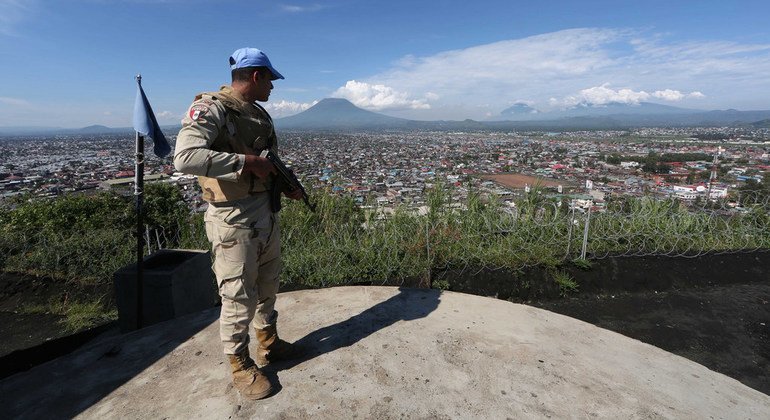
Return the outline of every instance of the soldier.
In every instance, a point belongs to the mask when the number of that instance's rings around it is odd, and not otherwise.
[[[260,399],[269,396],[272,391],[271,384],[259,369],[272,361],[296,357],[298,353],[294,346],[278,338],[276,326],[277,316],[274,306],[279,285],[280,257],[280,237],[278,214],[271,211],[270,191],[275,185],[275,168],[271,162],[258,154],[266,148],[276,152],[277,140],[270,115],[256,101],[267,102],[273,86],[272,81],[284,78],[272,65],[265,53],[255,48],[243,48],[234,52],[230,58],[232,81],[230,86],[221,86],[220,91],[198,94],[184,118],[176,143],[174,165],[178,171],[197,175],[205,200],[210,204],[205,215],[206,232],[214,255],[213,267],[222,301],[220,320],[220,336],[231,365],[234,385],[246,399]],[[259,344],[255,362],[249,355],[249,324],[254,326]],[[283,193],[293,199],[301,199],[301,190]]]

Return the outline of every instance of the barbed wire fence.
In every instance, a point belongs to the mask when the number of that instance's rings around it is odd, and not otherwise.
[[[536,265],[556,266],[571,260],[598,260],[612,257],[635,256],[697,257],[706,254],[748,252],[770,249],[770,195],[762,191],[743,192],[739,199],[695,203],[672,199],[624,199],[611,201],[603,208],[548,201],[537,196],[529,197],[511,206],[475,195],[462,202],[453,202],[448,194],[430,199],[428,213],[420,214],[404,207],[389,212],[382,208],[363,209],[339,198],[315,195],[319,205],[318,213],[310,213],[298,203],[289,203],[281,213],[284,272],[282,276],[285,282],[319,287],[362,282],[377,284],[421,283],[429,285],[436,272],[451,270],[460,272],[502,269],[517,270]],[[6,270],[94,283],[110,281],[114,271],[134,261],[135,238],[129,229],[98,229],[74,234],[5,232],[0,242],[0,266]],[[195,214],[170,226],[148,226],[144,233],[147,254],[168,248],[209,249],[201,214]]]

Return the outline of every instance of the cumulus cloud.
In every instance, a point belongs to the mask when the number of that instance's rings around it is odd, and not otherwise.
[[[628,88],[612,89],[608,83],[602,85],[581,90],[577,95],[569,95],[561,99],[551,98],[550,105],[558,107],[570,107],[581,104],[588,105],[604,105],[612,103],[635,104],[653,99],[658,99],[666,101],[680,101],[686,98],[701,98],[705,96],[701,92],[697,91],[689,93],[684,93],[678,90],[667,89],[648,92],[643,90],[637,91]]]
[[[687,96],[678,90],[666,89],[662,91],[656,91],[652,93],[652,96],[656,98],[668,101],[679,101],[685,98]]]
[[[265,108],[275,117],[283,117],[299,113],[308,109],[319,102],[314,100],[312,103],[301,103],[282,100],[279,102],[273,102],[265,104]]]
[[[407,55],[395,61],[391,69],[357,80],[369,86],[387,86],[395,91],[408,92],[414,98],[422,98],[432,106],[428,110],[418,108],[412,111],[412,116],[443,117],[442,110],[454,109],[458,118],[473,117],[473,112],[481,116],[485,105],[504,110],[514,98],[526,99],[532,106],[543,109],[583,101],[600,104],[612,102],[635,103],[642,101],[677,101],[702,106],[738,106],[742,101],[749,106],[767,106],[767,99],[761,94],[770,88],[770,44],[743,44],[720,41],[671,41],[664,35],[624,29],[578,28],[447,51],[428,56]],[[356,97],[350,89],[343,89],[349,99]],[[456,107],[462,103],[465,115]],[[428,92],[436,96],[429,99]]]
[[[426,102],[439,97],[434,93],[426,92],[426,99],[410,99],[409,94],[404,92],[397,91],[390,87],[383,84],[371,84],[354,80],[350,80],[344,86],[337,89],[331,96],[335,97],[347,99],[357,106],[363,108],[374,110],[415,109],[429,109],[431,105]]]
[[[662,91],[656,91],[652,93],[653,97],[669,101],[678,101],[690,98],[697,99],[705,98],[705,95],[699,91],[695,91],[688,93],[683,93],[677,90],[666,89]]]

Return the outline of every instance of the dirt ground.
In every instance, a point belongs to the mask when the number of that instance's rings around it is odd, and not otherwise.
[[[43,313],[25,313],[23,305],[26,300],[32,305],[38,301],[37,296],[48,295],[51,290],[46,290],[41,294],[34,285],[35,280],[31,278],[27,279],[21,276],[2,273],[0,277],[0,338],[0,356],[4,356],[15,350],[27,348],[63,336],[65,331],[58,324],[62,317],[55,315]],[[30,296],[25,300],[24,296]]]
[[[493,181],[510,188],[523,189],[527,184],[531,187],[539,186],[548,187],[557,187],[558,185],[562,185],[566,188],[571,187],[573,183],[565,181],[531,176],[520,174],[496,174],[494,175],[481,175],[481,178]]]
[[[546,274],[535,269],[516,274],[496,272],[474,272],[474,276],[443,273],[451,290],[495,297],[539,307],[576,318],[642,341],[687,358],[739,381],[770,396],[770,275],[770,253],[762,252],[685,259],[663,258],[631,258],[595,261],[592,269],[584,272],[574,268],[570,270],[580,287],[580,292],[565,298],[559,297],[558,289],[548,282]],[[10,372],[5,365],[19,363],[19,350],[50,342],[66,335],[57,315],[24,313],[19,307],[25,302],[44,302],[74,293],[68,285],[44,280],[11,275],[0,275],[0,368],[0,377]],[[40,351],[30,363],[41,362],[49,353],[65,351],[76,346],[71,342],[68,346]],[[521,288],[522,277],[529,283],[545,285],[538,290]]]
[[[25,349],[70,335],[64,326],[64,316],[51,313],[46,309],[54,305],[76,300],[106,297],[112,293],[110,285],[84,287],[44,278],[7,273],[0,273],[0,339],[0,358],[16,350]]]
[[[759,284],[735,284],[702,288],[659,292],[626,293],[597,296],[583,296],[561,300],[531,302],[536,306],[576,318],[639,340],[684,357],[731,377],[770,396],[770,281]]]

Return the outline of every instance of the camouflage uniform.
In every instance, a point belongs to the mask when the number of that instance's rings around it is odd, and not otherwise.
[[[268,192],[274,181],[272,174],[265,180],[243,171],[245,154],[257,155],[262,149],[270,148],[275,152],[277,141],[271,118],[265,110],[256,104],[246,102],[230,86],[222,86],[219,92],[204,93],[197,96],[182,121],[182,128],[177,138],[174,163],[178,171],[197,175],[203,192],[203,198],[210,204],[205,215],[206,232],[214,254],[214,269],[222,302],[220,321],[220,332],[225,354],[237,354],[247,349],[249,341],[249,326],[252,322],[258,331],[275,321],[271,319],[279,283],[278,277],[281,268],[278,214],[271,211]]]

